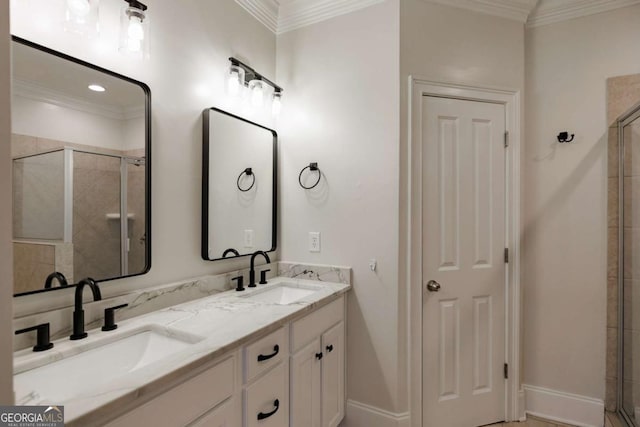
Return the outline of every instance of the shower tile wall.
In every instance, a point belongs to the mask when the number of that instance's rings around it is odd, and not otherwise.
[[[91,277],[97,280],[120,276],[121,266],[120,250],[121,246],[120,233],[120,158],[77,152],[74,153],[73,232],[75,277],[79,279],[87,277]],[[108,214],[112,214],[112,219],[108,219]]]
[[[618,362],[618,268],[619,252],[618,245],[619,205],[620,195],[618,190],[619,170],[619,162],[617,118],[634,106],[640,99],[640,74],[607,79],[607,119],[609,124],[608,141],[608,263],[607,286],[607,330],[606,393],[605,406],[608,411],[615,411],[617,406]],[[626,150],[625,167],[625,191],[632,191],[625,196],[625,242],[640,242],[640,223],[635,224],[630,213],[635,202],[640,209],[640,158],[640,153],[634,153],[630,150]],[[625,261],[625,285],[630,284],[633,277],[640,277],[640,274],[633,274],[631,259]],[[640,397],[640,381],[635,385],[625,380],[625,387],[635,387],[638,392],[633,394]],[[640,255],[640,250],[633,251],[629,246],[625,252],[628,256],[634,252]],[[640,401],[634,405],[640,407]],[[624,334],[631,334],[630,330]],[[631,163],[635,157],[635,163]]]

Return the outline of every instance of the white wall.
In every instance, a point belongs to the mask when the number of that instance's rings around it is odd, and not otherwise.
[[[191,0],[176,2],[153,0],[147,1],[151,23],[151,55],[148,61],[131,60],[117,52],[120,2],[101,2],[101,35],[96,39],[85,39],[63,31],[59,6],[64,3],[47,0],[12,0],[11,23],[14,34],[144,82],[150,86],[152,97],[152,168],[153,180],[152,197],[152,269],[147,275],[111,282],[103,286],[103,293],[107,296],[133,289],[201,275],[223,272],[246,264],[246,260],[210,263],[200,259],[202,110],[212,106],[227,108],[229,104],[224,93],[225,82],[224,77],[229,64],[228,57],[237,56],[268,76],[275,76],[275,36],[232,0]],[[42,296],[16,298],[16,314],[42,309]],[[71,292],[57,291],[46,295],[46,306],[67,305],[73,302]]]
[[[527,30],[526,45],[527,87],[524,177],[524,264],[523,268],[524,334],[524,383],[532,385],[603,399],[605,391],[606,288],[607,167],[606,78],[618,75],[639,73],[640,5]],[[576,134],[576,144],[559,145],[555,135],[565,130]]]
[[[285,89],[280,125],[281,151],[282,259],[353,266],[353,292],[349,294],[347,335],[348,339],[348,399],[392,411],[396,410],[400,379],[398,369],[398,242],[398,149],[399,145],[398,100],[399,41],[398,0],[383,3],[278,36],[278,81]],[[325,178],[315,190],[304,191],[298,184],[298,173],[311,162],[318,162]],[[321,232],[321,253],[308,252],[308,234],[311,230]],[[378,272],[371,272],[368,263],[374,257],[378,262]]]
[[[405,220],[407,213],[408,136],[406,131],[408,124],[408,76],[420,77],[437,82],[447,82],[485,87],[495,87],[519,91],[524,91],[524,25],[515,21],[431,3],[421,0],[402,0],[401,5],[401,126],[400,171],[401,175],[400,208],[401,227],[400,262],[402,267],[400,271],[400,311],[405,318],[407,313],[407,294],[409,286],[421,286],[421,283],[407,283],[405,266],[408,260],[408,254],[406,250],[407,224]],[[407,341],[407,323],[402,322],[399,334],[403,351],[409,348]],[[408,395],[401,395],[403,405],[408,405]],[[406,360],[406,356],[399,358],[400,363]],[[406,371],[407,367],[404,363],[400,368]],[[400,392],[409,390],[407,384]]]
[[[13,267],[11,242],[12,238],[12,203],[11,171],[10,132],[10,100],[10,54],[9,31],[9,2],[0,2],[0,141],[4,141],[0,145],[0,199],[5,200],[0,205],[0,265],[0,342],[4,343],[0,348],[0,405],[13,405],[13,390],[12,386],[13,368],[13,361],[12,346],[7,344],[13,341],[12,320]]]

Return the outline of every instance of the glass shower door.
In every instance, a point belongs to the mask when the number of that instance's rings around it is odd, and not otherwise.
[[[620,305],[622,309],[621,324],[620,378],[621,378],[619,408],[629,424],[635,426],[640,424],[640,111],[622,122],[620,126],[620,133],[622,149],[622,198],[621,209],[622,270],[620,275],[622,279],[620,284],[621,294]]]

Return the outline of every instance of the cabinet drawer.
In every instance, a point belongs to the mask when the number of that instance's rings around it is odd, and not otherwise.
[[[160,425],[168,427],[184,427],[232,395],[234,391],[236,364],[236,357],[232,356],[213,367],[166,392],[110,423],[108,427],[123,427],[153,425]]]
[[[248,387],[245,392],[245,427],[280,427],[288,425],[289,416],[288,393],[288,385],[287,363],[281,363],[267,374]]]
[[[259,375],[281,362],[288,354],[288,348],[286,328],[282,328],[274,332],[245,347],[244,352],[245,373],[244,378],[246,383],[250,382]]]
[[[319,336],[334,325],[343,320],[344,314],[344,296],[325,306],[303,318],[293,323],[291,328],[291,351],[295,352]]]
[[[240,426],[242,414],[241,413],[241,409],[238,403],[240,399],[235,397],[231,397],[193,423],[188,427],[235,427]]]

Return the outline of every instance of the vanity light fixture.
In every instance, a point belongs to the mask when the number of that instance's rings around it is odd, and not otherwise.
[[[120,51],[124,53],[143,58],[148,56],[149,25],[146,5],[136,0],[124,0],[127,4],[123,9],[121,14],[120,37]]]
[[[283,88],[259,73],[254,69],[235,58],[231,57],[229,60],[231,64],[227,78],[227,90],[230,96],[238,96],[245,86],[249,89],[251,105],[256,108],[264,106],[268,85],[274,89],[271,107],[274,116],[278,115],[281,109],[281,103]]]
[[[89,90],[96,92],[105,92],[106,90],[103,86],[96,84],[90,84],[88,87]]]
[[[73,32],[84,35],[88,35],[97,34],[99,29],[98,22],[99,0],[65,0],[65,20],[64,27],[66,31]]]

